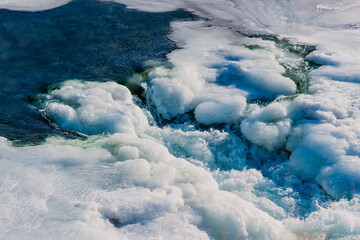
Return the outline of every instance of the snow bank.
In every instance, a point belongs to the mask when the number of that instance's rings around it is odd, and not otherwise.
[[[283,76],[285,69],[280,65],[275,56],[279,52],[273,51],[275,47],[266,41],[258,41],[265,46],[270,44],[270,48],[265,48],[252,50],[243,46],[246,42],[243,38],[222,27],[206,27],[203,22],[177,22],[172,25],[174,31],[171,38],[179,44],[181,48],[169,54],[168,57],[173,66],[171,69],[157,68],[150,75],[150,84],[149,91],[150,97],[158,112],[166,119],[170,119],[180,114],[195,110],[196,120],[204,124],[223,123],[231,124],[240,120],[247,105],[247,99],[273,99],[280,95],[290,95],[296,92],[296,84],[290,79]]]
[[[45,111],[48,116],[53,119],[62,129],[75,131],[87,134],[113,133],[120,132],[132,134],[141,134],[148,126],[148,120],[144,113],[138,106],[133,103],[132,96],[129,90],[124,86],[111,82],[100,83],[96,82],[83,82],[75,81],[68,81],[62,84],[60,89],[52,91],[48,97],[49,99],[46,104]]]
[[[5,9],[23,11],[41,11],[55,8],[63,5],[71,1],[69,0],[1,0],[0,3],[0,9]]]

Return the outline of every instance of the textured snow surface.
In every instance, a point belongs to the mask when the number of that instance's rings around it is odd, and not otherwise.
[[[0,0],[0,9],[5,9],[23,11],[39,11],[46,10],[58,7],[63,5],[71,1],[72,0]]]
[[[0,238],[7,239],[274,239],[358,239],[360,235],[360,67],[360,3],[356,1],[275,1],[226,0],[174,1],[117,0],[129,7],[145,11],[160,12],[183,8],[207,19],[188,22],[173,22],[169,38],[180,47],[166,56],[170,64],[154,67],[144,85],[146,102],[142,103],[125,87],[114,82],[89,82],[78,80],[67,81],[41,97],[43,113],[55,127],[84,134],[84,138],[73,140],[48,137],[45,143],[35,146],[18,146],[6,139],[0,137]],[[35,11],[54,7],[67,2],[35,1],[0,1],[0,8]],[[299,69],[306,60],[319,67],[308,74],[309,88],[300,92],[297,81],[286,73],[290,70]],[[300,46],[314,46],[314,50],[305,56],[289,51],[277,42]],[[155,124],[155,118],[172,124]],[[260,36],[256,34],[270,34],[278,39]]]
[[[262,56],[257,59],[258,50],[245,50],[238,46],[244,43],[245,39],[207,28],[195,31],[202,36],[196,36],[190,31],[175,30],[173,35],[182,48],[170,54],[169,59],[174,65],[168,85],[174,86],[178,89],[183,87],[187,90],[180,90],[181,94],[170,90],[160,96],[156,94],[156,88],[163,88],[160,80],[154,79],[153,88],[155,105],[162,96],[168,100],[173,93],[171,100],[181,98],[174,107],[167,111],[166,104],[159,104],[158,110],[166,117],[172,117],[177,114],[194,109],[196,119],[204,124],[219,123],[228,123],[241,120],[245,113],[246,119],[241,122],[241,131],[248,140],[269,150],[284,147],[291,152],[289,166],[304,179],[313,179],[324,188],[327,193],[335,197],[358,193],[360,186],[356,172],[360,146],[359,139],[359,87],[360,71],[358,67],[360,63],[360,43],[359,16],[360,5],[359,1],[295,1],[290,3],[286,1],[220,1],[177,1],[173,5],[172,1],[121,1],[130,7],[148,11],[166,11],[178,8],[184,8],[210,19],[210,23],[224,25],[243,32],[275,34],[288,39],[293,43],[303,43],[316,46],[316,50],[304,58],[322,66],[310,73],[310,88],[307,94],[301,94],[292,101],[282,101],[262,107],[247,105],[251,109],[244,112],[244,100],[236,100],[242,96],[248,99],[255,89],[259,89],[264,96],[256,95],[256,98],[270,97],[265,94],[288,95],[295,91],[290,81],[285,81],[281,74],[285,70],[276,61],[276,51],[267,47],[269,57]],[[190,64],[193,70],[198,65],[199,55],[206,60],[200,60],[203,64],[191,73],[192,77],[184,76],[184,80],[176,76],[176,72],[182,73],[181,64]],[[219,95],[209,94],[206,88],[223,88],[224,82],[230,86]],[[218,69],[209,68],[209,65],[223,69],[224,65],[228,76],[223,83]],[[245,92],[233,94],[233,86]],[[229,82],[234,75],[238,82]],[[203,103],[203,95],[210,96],[204,100],[211,99]],[[347,180],[347,187],[339,182]],[[202,50],[203,55],[195,53]],[[202,71],[204,64],[206,76]],[[213,87],[214,81],[220,83]],[[213,37],[207,36],[210,31]],[[219,55],[225,58],[216,59]],[[259,51],[264,54],[264,48]],[[217,63],[207,63],[213,60]],[[208,46],[211,50],[203,49]]]

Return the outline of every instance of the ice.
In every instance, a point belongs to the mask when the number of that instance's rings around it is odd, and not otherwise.
[[[203,1],[195,3],[188,1],[177,2],[173,7],[177,8],[182,7],[209,19],[209,23],[225,25],[244,32],[274,34],[290,39],[291,43],[301,43],[316,46],[316,50],[309,54],[306,59],[322,66],[310,73],[310,85],[309,94],[297,96],[281,117],[274,119],[270,118],[271,114],[244,116],[244,108],[232,112],[241,117],[234,118],[226,112],[229,107],[216,101],[193,106],[192,98],[207,90],[206,87],[196,90],[181,104],[182,108],[178,111],[164,116],[173,117],[177,114],[194,109],[197,120],[205,124],[224,122],[219,116],[227,115],[231,122],[241,121],[241,131],[249,141],[270,150],[286,147],[291,153],[288,164],[296,174],[307,180],[316,181],[331,195],[338,197],[344,194],[357,194],[357,187],[345,191],[339,186],[339,191],[326,187],[333,183],[330,172],[331,166],[338,166],[340,170],[345,168],[344,159],[357,159],[359,152],[358,140],[359,136],[358,125],[359,113],[358,108],[359,104],[355,93],[359,87],[357,83],[360,76],[358,66],[360,61],[358,51],[359,39],[358,16],[359,3],[355,1],[343,1],[334,3],[330,1],[305,1],[289,4],[282,1],[238,1]],[[208,62],[205,58],[203,67],[216,66],[217,71],[207,71],[207,75],[200,76],[205,87],[212,83],[239,88],[247,93],[238,95],[248,99],[259,98],[270,98],[282,94],[289,95],[295,91],[281,76],[284,71],[280,65],[276,65],[276,52],[270,49],[271,54],[264,54],[264,50],[254,51],[242,49],[234,46],[244,44],[243,38],[227,35],[224,41],[214,29],[212,38],[208,37],[208,43],[201,40],[203,35],[209,34],[210,28],[207,32],[199,30],[197,35],[188,30],[180,31],[187,26],[174,25],[172,37],[183,48],[169,55],[169,60],[174,63],[175,69],[179,59],[190,56],[187,51],[192,45],[197,46],[191,52],[195,58],[197,51],[201,51],[210,59],[217,63]],[[120,1],[131,7],[146,10],[151,9],[150,2],[145,8],[141,8],[143,1]],[[341,175],[355,186],[357,185],[357,178]],[[275,114],[283,108],[277,107],[268,111]],[[233,81],[232,77],[239,79],[246,79],[245,83]],[[263,81],[263,76],[270,76],[272,81]],[[327,174],[318,175],[327,168]],[[166,109],[160,109],[159,113],[166,112]],[[255,57],[262,54],[261,60]],[[207,50],[204,46],[208,46],[212,51]],[[224,92],[223,96],[232,96]],[[258,95],[258,91],[262,91],[262,95]],[[261,119],[268,115],[269,119]],[[211,46],[219,43],[216,48]],[[349,168],[348,173],[353,176]],[[157,9],[155,4],[152,9]],[[171,4],[170,0],[165,3]],[[228,99],[227,103],[233,102]],[[271,73],[266,71],[272,69]]]
[[[1,0],[0,3],[0,9],[5,9],[23,11],[39,11],[46,10],[58,7],[63,5],[71,1],[72,0]]]
[[[93,188],[89,187],[99,178],[85,179],[82,176],[92,169],[97,162],[105,162],[112,158],[106,150],[92,147],[84,148],[67,145],[62,146],[49,144],[40,146],[17,148],[12,147],[10,142],[1,137],[0,150],[1,161],[0,166],[1,175],[0,180],[0,210],[1,214],[0,221],[0,239],[17,239],[22,238],[31,239],[62,238],[97,239],[101,236],[107,239],[115,238],[119,236],[109,223],[104,221],[95,204],[88,199]]]
[[[126,225],[136,223],[144,223],[163,216],[167,213],[173,213],[183,206],[184,202],[181,196],[181,192],[178,188],[158,189],[152,191],[148,188],[135,188],[121,189],[117,191],[100,193],[100,201],[103,207],[99,211],[106,217],[110,219],[119,219],[119,225]]]
[[[347,164],[350,162],[357,162],[359,154],[359,144],[357,139],[359,139],[358,121],[359,113],[359,101],[355,96],[359,88],[358,84],[326,80],[313,81],[314,83],[310,90],[314,94],[301,96],[295,99],[291,106],[295,108],[294,118],[297,123],[294,127],[287,143],[287,147],[292,153],[288,164],[305,179],[312,179],[316,178],[318,183],[331,195],[335,197],[340,197],[346,195],[351,196],[358,192],[358,180],[353,174],[353,169],[357,169],[357,164]],[[341,177],[348,185],[353,187],[346,189],[335,179]],[[333,173],[336,168],[338,172],[337,178]]]
[[[122,234],[126,236],[130,239],[162,239],[160,238],[169,239],[193,239],[206,240],[210,239],[208,235],[203,231],[198,229],[198,228],[192,224],[199,221],[199,218],[192,212],[186,212],[175,215],[173,214],[169,214],[162,217],[158,218],[154,221],[149,222],[145,224],[137,224],[129,225],[124,227],[120,230]]]
[[[2,203],[0,206],[1,212],[6,211],[1,220],[5,227],[2,236],[8,239],[27,236],[31,239],[36,237],[38,233],[53,236],[61,235],[67,238],[78,237],[83,240],[90,236],[96,239],[103,230],[105,239],[117,238],[119,233],[114,226],[122,226],[122,233],[131,237],[141,233],[151,236],[172,234],[190,236],[200,236],[206,239],[208,234],[232,237],[259,237],[278,238],[284,234],[289,234],[281,223],[255,207],[249,202],[231,193],[220,190],[212,175],[204,169],[193,165],[184,160],[173,156],[159,143],[130,135],[116,134],[109,137],[95,137],[87,141],[50,139],[46,144],[38,146],[14,148],[3,138],[1,144],[2,160],[7,162],[1,169],[3,178],[8,180],[1,194]],[[117,156],[109,153],[116,148],[121,148],[125,145],[137,148],[142,158],[117,162]],[[160,230],[156,223],[163,224],[164,217],[168,222],[167,226],[184,225],[184,229]],[[20,203],[14,208],[8,209],[9,201],[15,202],[14,197]],[[23,226],[21,231],[12,231],[12,226]],[[29,181],[30,176],[37,176],[38,182]],[[26,174],[17,171],[18,167],[25,170]],[[191,215],[190,220],[182,215]],[[265,219],[268,224],[260,224]],[[29,203],[26,205],[20,204],[24,201]],[[16,182],[8,182],[12,178]],[[9,199],[9,193],[14,196]],[[24,163],[25,156],[29,156]],[[53,223],[55,227],[50,227]]]
[[[184,8],[208,20],[172,23],[172,34],[168,37],[180,47],[167,56],[170,65],[158,66],[150,73],[145,92],[151,111],[171,123],[161,128],[154,124],[150,126],[147,112],[136,104],[129,90],[113,82],[67,81],[43,97],[44,111],[47,117],[60,128],[88,135],[85,139],[70,140],[50,138],[38,146],[12,146],[11,142],[2,138],[0,142],[0,214],[0,237],[5,239],[40,238],[92,239],[147,239],[151,238],[202,239],[359,239],[360,148],[359,47],[359,2],[349,0],[337,1],[300,1],[289,3],[284,0],[255,1],[243,0],[161,1],[117,0],[131,8],[156,12]],[[294,66],[287,49],[280,49],[276,42],[286,40],[291,44],[302,44],[314,46],[314,51],[303,57],[318,68],[308,74],[309,88],[299,92],[294,81],[288,77],[286,66]],[[0,7],[33,10],[46,8],[39,2],[15,2],[1,1]],[[171,120],[185,114],[193,116],[196,122],[181,123]],[[273,40],[268,39],[253,33],[270,34]],[[319,204],[313,209],[311,203],[318,200]],[[304,208],[309,214],[300,215]]]
[[[243,134],[247,137],[247,139],[256,144],[264,147],[269,150],[272,150],[284,147],[291,128],[291,120],[287,118],[287,102],[283,103],[273,103],[261,109],[253,111],[250,117],[241,122],[241,130]]]
[[[57,123],[62,129],[75,131],[87,134],[93,134],[123,132],[134,134],[141,134],[148,125],[148,121],[144,112],[137,106],[133,102],[130,91],[124,86],[111,82],[102,83],[90,82],[83,82],[74,80],[65,82],[60,89],[52,91],[48,97],[51,100],[46,103],[45,109],[45,113]]]
[[[139,157],[139,151],[136,147],[128,146],[123,146],[119,148],[118,154],[120,159],[118,160],[123,161],[131,159],[138,159]]]
[[[174,33],[170,36],[182,47],[167,56],[174,67],[170,69],[159,68],[153,71],[150,75],[149,95],[158,112],[166,119],[170,119],[184,113],[194,110],[196,120],[204,124],[224,123],[231,124],[240,120],[247,105],[247,99],[273,99],[278,96],[295,94],[296,86],[291,79],[283,76],[285,70],[276,59],[278,53],[271,44],[269,48],[251,50],[245,47],[246,40],[224,28],[218,27],[206,27],[202,21],[196,22],[178,22],[173,24]],[[265,46],[270,45],[265,41],[258,41]]]
[[[195,97],[194,102],[197,106],[195,109],[195,117],[198,122],[202,123],[207,125],[217,123],[225,123],[230,124],[239,121],[242,116],[247,104],[244,96],[244,92],[238,89],[234,88],[229,88],[211,85],[204,88],[202,93]]]
[[[103,136],[101,132],[86,139],[70,140],[51,138],[39,146],[15,147],[5,139],[0,142],[3,180],[0,209],[4,226],[1,236],[9,239],[27,236],[31,239],[40,236],[63,236],[67,238],[95,239],[104,232],[103,238],[112,239],[121,236],[128,238],[194,237],[201,239],[216,238],[281,239],[295,239],[301,236],[317,236],[357,234],[356,226],[346,230],[342,222],[322,221],[322,213],[333,211],[333,205],[318,210],[304,220],[293,218],[298,197],[291,188],[281,187],[254,169],[244,169],[248,145],[234,134],[215,130],[200,131],[189,126],[182,129],[160,128],[146,124],[141,134],[120,130],[112,134]],[[116,107],[141,109],[133,103],[131,95],[119,85],[112,83],[69,81],[47,95],[48,104],[58,102],[65,103],[78,114],[78,109],[89,104],[86,108],[104,108],[106,101],[111,108],[114,100],[121,101]],[[357,184],[356,169],[350,174],[347,169],[355,159],[338,161],[336,153],[341,157],[350,146],[337,144],[333,152],[328,152],[327,144],[306,133],[307,125],[299,124],[299,134],[312,139],[307,148],[313,147],[327,159],[334,154],[333,161],[319,167],[312,176],[329,194],[336,195],[351,191],[356,192]],[[250,112],[246,113],[248,120],[266,124],[286,121],[290,111],[295,116],[292,102],[280,101],[261,107],[252,107]],[[301,149],[305,141],[291,133],[287,133],[295,140],[288,141],[288,148]],[[342,186],[340,180],[348,178],[354,185]],[[337,211],[338,216],[349,216],[345,210]],[[20,202],[13,208],[7,208],[9,202]],[[22,231],[12,230],[12,226],[21,226]],[[310,221],[315,221],[312,228],[305,227]],[[39,181],[29,181],[34,175]],[[106,88],[117,89],[116,94]],[[333,171],[332,167],[345,171]],[[225,171],[230,168],[238,170]],[[26,200],[27,205],[20,204]],[[358,217],[354,212],[352,218]],[[300,160],[299,166],[304,166]],[[346,219],[349,223],[354,220]]]
[[[341,200],[338,202],[331,203],[328,208],[319,208],[319,210],[311,214],[307,218],[305,221],[301,221],[298,219],[289,219],[286,224],[295,232],[298,234],[299,238],[318,239],[334,238],[335,239],[357,239],[360,233],[359,218],[359,198],[354,199],[349,201],[345,200]]]

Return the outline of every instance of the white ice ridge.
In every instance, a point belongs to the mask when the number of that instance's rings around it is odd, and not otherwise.
[[[72,0],[0,0],[0,9],[18,10],[21,11],[39,11],[51,9],[64,5]]]
[[[141,0],[113,0],[125,4],[129,7],[145,11],[168,11],[181,8],[186,9],[208,19],[210,24],[226,26],[243,32],[276,34],[282,37],[287,37],[291,39],[295,42],[301,42],[317,46],[317,50],[309,55],[308,59],[320,64],[326,64],[319,69],[315,73],[320,76],[326,76],[334,80],[359,82],[360,76],[360,71],[358,67],[360,62],[359,57],[360,25],[360,2],[356,0],[343,0],[339,1],[325,0],[306,0],[300,1],[274,0],[262,0],[258,1],[246,0],[203,0],[199,1],[185,0],[174,1],[170,0],[159,0],[155,1]]]
[[[113,129],[102,121],[89,121],[84,117],[92,115],[80,114],[83,126],[100,130],[107,125],[116,132],[111,135],[93,135],[84,140],[69,140],[50,138],[39,146],[13,147],[10,141],[0,137],[0,239],[45,239],[49,238],[82,239],[168,239],[277,239],[320,238],[330,236],[337,238],[360,235],[359,200],[343,201],[318,210],[303,221],[292,217],[297,199],[292,190],[278,186],[255,169],[224,171],[211,171],[206,167],[221,161],[241,169],[244,165],[246,144],[233,134],[214,130],[200,131],[189,128],[185,131],[168,128],[161,129],[144,124],[142,134],[136,134],[132,131],[125,131],[121,128]],[[80,113],[84,111],[103,112],[103,118],[116,118],[129,128],[133,128],[133,123],[121,120],[130,113],[136,115],[139,107],[134,104],[124,87],[115,83],[106,83],[75,81],[67,81],[58,89],[51,92],[47,98],[48,106],[55,103],[70,107],[73,110],[51,112],[60,126],[68,121],[67,117],[62,118],[56,114],[67,116],[69,112]],[[265,121],[271,118],[283,118],[284,110],[272,112],[270,108],[254,115],[258,120]],[[179,158],[169,153],[169,149],[186,158]],[[126,109],[125,115],[119,114],[120,109]],[[116,93],[110,91],[116,88]]]
[[[129,90],[124,86],[111,82],[100,83],[96,82],[85,82],[73,80],[74,81],[67,81],[61,85],[61,88],[53,91],[47,96],[48,100],[45,107],[45,113],[53,119],[58,126],[62,129],[80,132],[86,134],[116,133],[141,134],[148,125],[148,121],[143,110],[133,103],[132,96]]]
[[[254,41],[233,33],[227,29],[220,27],[204,27],[205,22],[177,22],[172,24],[173,32],[171,38],[178,43],[181,48],[167,55],[174,68],[169,69],[161,67],[156,68],[150,75],[149,97],[158,111],[164,118],[169,119],[183,113],[194,110],[196,120],[204,124],[223,123],[236,123],[243,115],[247,105],[247,99],[273,99],[278,96],[294,94],[296,90],[296,85],[291,79],[283,76],[285,70],[279,63],[277,58],[284,57],[284,53],[277,49],[273,42],[260,40]],[[250,43],[263,47],[259,49],[251,50],[243,45]]]
[[[294,239],[298,236],[315,237],[335,231],[336,236],[344,236],[343,231],[356,235],[359,221],[355,207],[355,202],[336,205],[328,209],[320,209],[319,216],[315,214],[305,222],[287,217],[287,212],[267,198],[259,197],[252,193],[255,186],[260,187],[269,194],[277,188],[272,182],[266,179],[256,170],[226,173],[219,173],[218,177],[223,178],[220,187],[205,169],[193,165],[184,160],[171,156],[165,147],[153,141],[121,134],[116,134],[107,138],[93,138],[86,142],[49,139],[46,144],[34,147],[14,148],[5,139],[1,139],[0,147],[2,164],[0,166],[1,175],[0,210],[0,237],[6,239],[47,239],[48,237],[72,239],[122,239],[179,238],[211,239],[220,235],[222,239]],[[122,151],[124,147],[135,149],[139,155],[134,158],[122,158]],[[116,229],[107,219],[111,220],[121,228]],[[341,219],[334,222],[333,217]]]
[[[317,26],[329,28],[340,27],[354,28],[359,21],[360,16],[357,14],[360,6],[359,2],[355,0],[341,0],[337,1],[327,0],[309,0],[297,1],[277,0],[260,0],[256,1],[248,0],[202,0],[198,1],[190,0],[177,0],[179,1],[166,0],[102,0],[117,2],[124,4],[131,8],[152,12],[159,12],[172,11],[178,9],[185,9],[207,18],[211,21],[218,21],[228,26],[255,31],[261,30],[264,31],[272,31],[282,29],[293,33],[301,31],[305,28]]]
[[[226,26],[243,32],[273,34],[290,39],[291,43],[301,43],[316,46],[316,50],[307,56],[307,60],[323,65],[309,74],[311,87],[307,94],[301,94],[293,101],[279,101],[264,108],[260,108],[255,104],[246,105],[246,101],[254,92],[254,87],[262,93],[285,94],[291,93],[291,85],[277,77],[283,72],[270,57],[277,54],[272,50],[265,52],[260,61],[255,51],[240,47],[242,39],[219,27],[196,28],[175,23],[172,37],[183,48],[168,55],[175,68],[169,70],[155,70],[150,84],[153,101],[165,118],[170,118],[184,112],[193,110],[198,121],[205,124],[241,122],[240,126],[242,132],[248,140],[269,150],[284,148],[292,153],[288,164],[301,178],[317,182],[332,197],[351,196],[360,192],[359,158],[360,154],[360,116],[359,99],[360,85],[360,15],[360,2],[352,0],[334,1],[319,0],[313,1],[294,1],[290,3],[284,0],[255,1],[243,0],[230,0],[174,1],[118,0],[129,7],[147,11],[162,11],[184,8],[208,19],[207,24]],[[281,91],[276,93],[262,81],[257,81],[256,72],[263,78],[276,79],[275,83],[282,83],[273,88]],[[232,78],[250,81],[247,85],[227,84]],[[225,82],[220,77],[224,68],[227,72]],[[254,45],[259,44],[253,40]]]

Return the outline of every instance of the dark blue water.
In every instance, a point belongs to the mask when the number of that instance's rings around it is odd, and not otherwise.
[[[51,127],[48,123],[32,105],[36,95],[47,90],[50,85],[69,79],[81,79],[101,81],[113,81],[124,83],[129,76],[136,72],[144,71],[144,61],[152,59],[164,59],[165,54],[175,49],[175,45],[166,38],[170,30],[169,22],[179,19],[194,19],[193,15],[184,11],[177,11],[166,13],[149,13],[126,9],[123,5],[112,3],[106,3],[93,0],[74,0],[68,4],[52,10],[31,13],[18,11],[0,10],[0,135],[12,140],[30,141],[36,142],[51,134],[57,134],[76,137],[75,133],[64,132]]]

